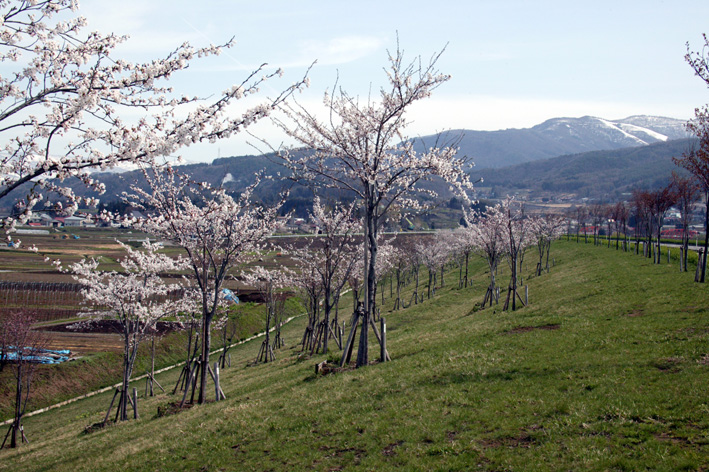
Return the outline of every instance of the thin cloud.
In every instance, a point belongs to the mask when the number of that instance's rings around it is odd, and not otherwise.
[[[330,39],[326,41],[318,40],[308,40],[300,42],[296,56],[298,59],[287,64],[288,67],[300,67],[310,65],[315,58],[320,65],[336,65],[348,63],[361,59],[381,50],[385,43],[385,39],[368,36],[345,36]]]

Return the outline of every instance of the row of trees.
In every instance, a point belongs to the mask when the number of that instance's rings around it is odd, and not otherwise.
[[[601,203],[577,207],[567,216],[577,220],[576,239],[578,241],[583,230],[583,238],[588,241],[588,223],[593,229],[593,244],[602,244],[598,237],[601,230],[605,230],[607,237],[606,242],[610,248],[613,234],[617,235],[614,243],[618,249],[623,239],[623,248],[627,249],[629,227],[633,226],[636,243],[644,239],[649,247],[653,245],[653,237],[655,250],[648,253],[646,257],[656,257],[654,262],[659,263],[659,254],[663,224],[668,211],[673,207],[679,208],[682,233],[683,270],[687,270],[686,265],[689,242],[689,231],[693,207],[700,197],[700,188],[693,177],[673,173],[671,182],[666,186],[656,190],[634,190],[629,202],[619,202],[612,204]]]
[[[552,241],[558,238],[563,232],[565,222],[562,217],[555,215],[528,217],[524,214],[524,207],[515,203],[512,198],[508,197],[496,206],[488,208],[483,213],[471,213],[466,216],[471,247],[487,261],[489,271],[490,281],[481,306],[489,305],[498,300],[496,280],[498,266],[503,257],[507,260],[510,271],[510,279],[503,310],[516,309],[518,300],[525,303],[517,291],[521,282],[519,275],[527,248],[535,244],[539,258],[535,271],[538,276],[549,269],[549,257]]]
[[[472,186],[465,171],[466,160],[456,158],[456,147],[435,145],[420,154],[404,136],[406,110],[450,78],[436,71],[437,54],[424,66],[420,60],[406,63],[401,49],[389,57],[388,86],[381,89],[379,100],[360,101],[341,90],[325,95],[329,119],[322,121],[289,97],[306,84],[306,78],[239,114],[234,113],[234,102],[257,92],[261,83],[281,73],[257,70],[210,101],[177,95],[164,83],[198,57],[215,55],[233,43],[194,49],[187,42],[162,59],[137,65],[112,56],[113,49],[128,38],[84,32],[85,20],[73,13],[78,6],[73,0],[48,0],[32,2],[17,0],[3,3],[0,37],[0,61],[16,64],[16,72],[0,77],[0,134],[4,139],[0,162],[0,199],[23,186],[29,186],[20,217],[3,220],[8,230],[28,218],[37,203],[71,214],[81,201],[64,182],[72,177],[101,192],[104,187],[89,174],[92,169],[105,169],[125,163],[142,165],[148,185],[125,197],[134,208],[142,208],[148,217],[130,222],[134,227],[183,248],[187,257],[171,270],[189,270],[200,307],[199,404],[205,401],[212,323],[220,306],[223,284],[231,269],[254,253],[273,230],[279,205],[267,207],[251,201],[253,186],[236,198],[219,189],[191,181],[168,166],[158,166],[158,158],[174,155],[182,146],[229,137],[279,109],[286,118],[277,122],[285,132],[310,151],[304,154],[282,149],[279,154],[297,180],[351,191],[363,216],[364,311],[356,366],[368,365],[368,333],[375,297],[378,262],[378,231],[393,206],[417,207],[416,200],[406,198],[420,190],[419,184],[437,175],[462,194]],[[157,282],[155,272],[140,272],[133,254],[125,259],[133,263],[119,275],[97,273],[98,265],[94,260],[70,268],[87,283],[86,298],[93,301],[109,290],[126,292],[112,312],[135,330],[126,333],[124,380],[128,378],[139,338],[132,337],[160,315],[163,307],[140,305],[159,298],[158,290],[170,290]],[[124,385],[120,409],[120,418],[125,418],[128,395]],[[157,262],[159,256],[147,247],[145,261]],[[126,121],[125,116],[136,111],[144,113],[136,122]]]

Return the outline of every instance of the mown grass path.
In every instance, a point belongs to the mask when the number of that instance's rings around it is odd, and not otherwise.
[[[693,273],[679,274],[676,265],[655,265],[641,257],[591,245],[561,242],[551,246],[556,265],[549,274],[529,279],[530,307],[504,314],[497,308],[473,311],[487,284],[481,261],[475,261],[473,288],[455,289],[453,273],[434,299],[387,316],[391,362],[325,376],[314,376],[313,367],[323,356],[300,360],[295,345],[303,332],[301,323],[288,324],[285,334],[288,347],[273,364],[252,366],[260,343],[251,342],[232,350],[232,366],[221,374],[227,401],[197,406],[173,416],[154,418],[157,406],[173,398],[167,395],[140,401],[141,418],[84,436],[83,427],[100,420],[110,399],[103,394],[48,414],[27,419],[25,427],[32,443],[14,451],[0,451],[0,470],[511,470],[699,470],[709,468],[709,399],[709,286],[692,283]],[[163,385],[175,382],[177,371],[159,379]]]

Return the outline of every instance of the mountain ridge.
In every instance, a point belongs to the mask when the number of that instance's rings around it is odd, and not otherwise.
[[[453,130],[433,135],[423,136],[415,139],[416,149],[423,152],[432,142],[456,142],[460,149],[459,154],[471,157],[478,169],[496,168],[554,157],[592,151],[608,150],[647,145],[661,142],[687,138],[689,136],[685,128],[685,121],[673,118],[648,115],[632,115],[626,118],[614,120],[590,116],[575,118],[565,117],[553,118],[529,128],[513,128],[493,131]]]

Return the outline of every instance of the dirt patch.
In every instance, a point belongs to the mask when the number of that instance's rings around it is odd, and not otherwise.
[[[483,439],[479,441],[483,447],[488,448],[508,447],[509,448],[529,448],[536,442],[526,431],[515,437],[508,437],[493,439]]]
[[[655,435],[655,439],[662,442],[670,442],[674,444],[681,445],[690,445],[693,443],[689,439],[672,435],[671,433],[664,432],[659,434]]]
[[[528,332],[538,330],[556,330],[560,328],[560,324],[546,324],[548,325],[534,326],[527,326],[517,327],[504,332],[502,334],[516,334]]]
[[[626,315],[629,317],[640,317],[644,316],[644,313],[642,309],[637,309]]]
[[[656,360],[651,365],[661,371],[671,373],[679,372],[682,359],[675,357],[668,357],[667,358],[663,358]]]
[[[388,457],[396,455],[396,449],[404,443],[404,442],[405,441],[401,440],[396,442],[388,444],[383,450],[382,452],[384,456],[388,456]]]
[[[115,422],[111,420],[110,420],[106,422],[101,422],[95,423],[84,428],[83,433],[85,435],[93,433],[102,430],[115,424]]]
[[[190,409],[193,405],[190,403],[185,402],[182,406],[181,403],[182,402],[174,401],[172,402],[168,402],[167,404],[158,406],[157,411],[155,418],[174,415],[186,410]]]

